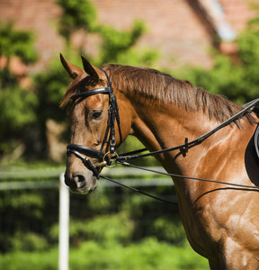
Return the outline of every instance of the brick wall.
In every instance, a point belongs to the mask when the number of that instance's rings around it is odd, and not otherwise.
[[[211,66],[211,59],[209,51],[213,41],[213,37],[188,1],[186,0],[129,0],[125,1],[119,0],[92,0],[98,10],[98,17],[100,22],[114,26],[119,29],[129,29],[135,19],[139,19],[144,20],[149,30],[141,39],[137,45],[142,48],[154,48],[160,50],[162,58],[159,65],[169,68],[174,68],[185,64],[198,65],[209,67]],[[47,63],[54,57],[58,57],[58,53],[63,50],[63,41],[58,35],[56,28],[57,20],[61,13],[61,9],[55,4],[56,0],[0,0],[0,22],[6,22],[14,19],[17,28],[34,31],[36,38],[36,48],[40,56],[40,61],[32,69],[36,71],[47,67]],[[227,18],[234,30],[238,31],[242,30],[247,20],[253,16],[255,12],[250,10],[246,0],[219,0],[223,7]],[[95,51],[95,40],[92,38],[88,38],[86,44],[86,51]],[[74,37],[80,40],[80,31]],[[259,0],[252,0],[258,4]]]
[[[47,64],[53,57],[57,57],[57,53],[62,50],[63,46],[62,39],[58,35],[56,29],[56,22],[61,13],[61,9],[55,4],[56,0],[21,0],[0,0],[0,23],[3,22],[14,21],[16,28],[24,30],[34,31],[36,44],[35,42],[36,49],[40,57],[40,61],[34,66],[32,71],[38,72],[36,71],[46,68]]]
[[[258,7],[259,1],[257,0],[219,0],[220,3],[223,7],[224,12],[227,20],[231,25],[234,30],[238,32],[243,31],[247,23],[249,20],[257,15],[258,17],[258,9],[257,7],[257,11],[254,7],[254,3]]]
[[[161,1],[157,0],[132,0],[128,1],[114,0],[94,0],[99,12],[99,20],[103,23],[114,25],[122,29],[129,28],[135,19],[140,19],[145,21],[149,31],[139,42],[139,47],[148,47],[158,49],[162,54],[161,65],[169,67],[177,66],[188,63],[195,65],[200,64],[206,67],[210,66],[211,60],[208,54],[208,49],[211,44],[211,39],[198,18],[185,0],[165,0]]]

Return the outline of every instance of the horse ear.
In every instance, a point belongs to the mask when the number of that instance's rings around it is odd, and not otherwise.
[[[60,54],[60,59],[63,66],[68,73],[71,78],[74,79],[81,73],[83,73],[83,70],[76,66],[72,64],[65,60],[65,59],[61,53]]]
[[[81,56],[84,69],[84,71],[94,79],[94,81],[98,82],[99,80],[99,74],[98,76],[99,69],[98,69],[91,64],[82,54]]]

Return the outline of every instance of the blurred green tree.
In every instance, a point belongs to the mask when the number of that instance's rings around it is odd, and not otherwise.
[[[33,34],[27,31],[15,30],[13,26],[13,23],[8,23],[0,26],[0,33],[1,37],[0,42],[0,57],[3,56],[7,58],[9,63],[11,57],[16,56],[20,57],[24,63],[29,63],[34,62],[37,60],[37,56],[36,52],[34,48],[34,39]],[[6,67],[9,67],[8,63]]]
[[[181,77],[188,78],[191,82],[197,86],[200,86],[206,89],[212,93],[224,95],[231,100],[241,104],[245,103],[253,99],[258,98],[259,72],[258,66],[259,58],[259,18],[255,18],[249,22],[244,32],[242,32],[236,42],[238,50],[235,61],[228,57],[217,52],[214,56],[214,65],[212,69],[208,70],[201,68],[188,68],[187,72],[183,71]]]
[[[59,31],[61,35],[65,38],[68,44],[70,43],[70,38],[73,32],[81,28],[88,32],[92,32],[94,30],[96,21],[96,16],[97,14],[96,9],[92,3],[88,0],[59,0],[57,3],[64,11],[60,19],[59,27]]]
[[[37,98],[31,91],[27,91],[20,86],[18,76],[10,69],[11,58],[18,57],[24,63],[31,63],[37,61],[37,55],[34,46],[34,39],[32,34],[25,31],[14,30],[13,24],[9,23],[0,26],[0,57],[5,63],[0,70],[0,106],[1,110],[0,123],[1,127],[0,140],[0,157],[10,153],[22,145],[25,139],[24,134],[27,127],[36,121],[35,109],[37,104]]]

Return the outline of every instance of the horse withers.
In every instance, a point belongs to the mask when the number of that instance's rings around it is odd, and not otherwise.
[[[109,165],[119,146],[129,135],[135,135],[151,152],[171,148],[176,145],[182,145],[185,139],[193,140],[206,133],[242,110],[243,108],[218,95],[213,95],[202,89],[194,87],[189,81],[176,79],[167,74],[151,69],[109,64],[99,70],[82,57],[84,70],[68,62],[61,56],[62,63],[72,80],[61,103],[62,108],[72,99],[68,112],[71,125],[71,141],[69,146],[65,182],[74,191],[85,194],[97,188],[99,174],[104,166]],[[155,156],[167,172],[179,175],[173,178],[177,193],[181,218],[189,241],[194,250],[208,259],[211,269],[259,269],[259,172],[258,159],[255,154],[253,137],[258,121],[257,115],[251,109],[237,119],[219,130],[205,140],[186,151],[176,150],[161,152]],[[214,180],[210,182],[200,181],[193,181],[193,178]]]

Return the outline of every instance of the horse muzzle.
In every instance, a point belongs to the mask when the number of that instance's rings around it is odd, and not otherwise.
[[[70,187],[71,191],[81,194],[87,194],[96,189],[98,185],[98,179],[92,172],[92,171],[87,170],[89,171],[80,172],[70,173],[67,171],[66,170],[65,177],[65,184]]]

